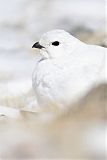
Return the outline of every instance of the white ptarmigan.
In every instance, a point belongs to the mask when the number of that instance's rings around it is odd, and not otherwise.
[[[106,58],[106,53],[107,49],[96,45],[89,45],[82,42],[68,33],[63,30],[53,30],[46,33],[41,37],[40,41],[35,43],[32,47],[32,48],[36,48],[40,49],[40,53],[41,57],[39,60],[37,60],[35,69],[33,75],[33,85],[38,101],[41,106],[46,105],[50,103],[54,103],[62,106],[71,104],[73,102],[79,98],[82,97],[87,94],[90,89],[101,83],[105,82],[106,77],[105,73],[106,74],[105,70],[106,70],[105,64]]]

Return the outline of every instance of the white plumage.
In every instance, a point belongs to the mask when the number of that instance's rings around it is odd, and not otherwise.
[[[54,103],[62,106],[67,105],[68,105],[76,100],[77,100],[86,94],[93,87],[101,83],[105,82],[106,73],[105,70],[105,64],[106,48],[94,45],[89,45],[82,42],[63,30],[55,30],[48,32],[42,36],[39,42],[34,44],[32,48],[38,48],[40,49],[40,53],[41,59],[37,60],[35,69],[33,75],[33,86],[35,90],[39,104],[43,106],[44,105],[46,105],[50,103]]]

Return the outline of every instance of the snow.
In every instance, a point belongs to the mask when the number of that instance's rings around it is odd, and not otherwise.
[[[0,106],[0,115],[4,116],[5,115],[9,116],[7,117],[15,118],[19,118],[20,114],[20,113],[19,109],[9,108],[4,106]]]
[[[40,37],[42,33],[46,32],[46,31],[58,28],[59,29],[64,29],[68,31],[81,39],[87,36],[86,41],[91,39],[91,43],[96,43],[99,37],[99,42],[101,43],[107,40],[107,39],[99,36],[100,35],[105,35],[105,0],[42,0],[0,0],[0,114],[5,116],[5,113],[8,117],[15,118],[20,116],[20,108],[24,110],[31,111],[39,111],[37,104],[36,97],[32,89],[32,74],[35,64],[36,55],[37,51],[32,51],[31,47]],[[89,128],[89,131],[86,131],[86,144],[85,146],[89,145],[90,150],[101,153],[104,151],[100,151],[100,147],[96,145],[103,145],[101,141],[103,133],[102,129],[99,124]],[[2,136],[0,136],[2,143],[0,143],[0,146],[4,146],[8,148],[7,145],[7,140],[8,138],[10,145],[11,143],[9,134],[7,137],[8,130],[12,132],[9,124],[5,133],[6,135],[5,137],[3,132],[4,139],[2,141]],[[47,119],[49,115],[47,114],[39,116],[43,121]],[[28,135],[28,128],[27,126],[25,131],[24,129],[24,137],[21,133],[21,138],[26,137],[26,132]],[[97,135],[98,140],[100,141],[91,143],[90,139],[95,139]],[[42,147],[44,153],[46,145],[50,144],[49,140],[45,143],[44,148]],[[29,137],[32,138],[29,126],[29,128]],[[38,145],[41,141],[41,137],[39,138]],[[94,40],[90,38],[94,35]],[[16,136],[14,133],[15,140],[17,140]],[[45,141],[45,135],[42,139]],[[20,139],[20,135],[18,140],[22,142]],[[37,132],[33,132],[35,138],[35,133]],[[49,152],[49,145],[48,150]],[[56,112],[56,110],[53,111]]]

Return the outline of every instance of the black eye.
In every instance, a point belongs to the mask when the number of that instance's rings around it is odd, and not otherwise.
[[[60,44],[58,43],[60,42],[56,41],[52,43],[52,45],[57,46]]]

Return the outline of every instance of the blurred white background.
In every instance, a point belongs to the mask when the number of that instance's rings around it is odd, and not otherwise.
[[[105,29],[106,17],[105,18],[106,7],[105,0],[0,0],[0,106],[23,107],[28,107],[32,106],[32,101],[37,98],[31,94],[28,94],[32,87],[32,72],[35,66],[36,50],[32,52],[32,46],[40,37],[43,33],[53,29],[63,29],[69,32],[81,40],[88,43],[102,45],[107,41],[105,37]],[[35,156],[39,157],[43,156],[47,159],[47,155],[55,157],[54,152],[59,157],[64,154],[66,158],[66,154],[67,150],[71,155],[71,147],[76,153],[83,152],[82,155],[84,155],[84,148],[86,153],[89,157],[95,155],[103,157],[105,153],[104,139],[105,133],[104,121],[100,121],[104,108],[101,109],[102,102],[100,100],[96,103],[99,97],[99,95],[94,100],[96,101],[92,104],[90,98],[86,103],[90,102],[91,110],[87,107],[86,111],[82,112],[71,112],[70,117],[75,116],[74,120],[62,117],[65,125],[63,125],[61,119],[57,120],[57,125],[52,125],[50,129],[44,127],[47,131],[42,133],[40,128],[38,132],[38,125],[35,125],[35,121],[30,123],[26,124],[26,120],[19,124],[4,118],[4,121],[0,120],[0,152],[2,151],[5,157],[12,154],[13,157],[23,158],[29,156],[30,158]],[[94,120],[94,116],[98,117],[98,121]],[[91,109],[96,105],[97,109]],[[62,149],[60,154],[58,149]],[[100,107],[98,111],[98,103]],[[94,110],[99,112],[95,112],[93,115]],[[75,146],[75,140],[77,140],[76,144]],[[83,106],[79,105],[84,108],[85,104]],[[101,112],[101,117],[99,116]],[[35,152],[35,147],[37,152]],[[63,153],[64,149],[66,151]],[[87,118],[88,115],[89,121]],[[82,144],[82,147],[79,145]],[[101,93],[102,96],[102,90]],[[93,101],[93,95],[92,98]]]

